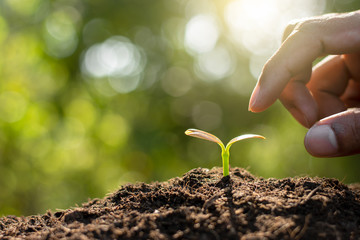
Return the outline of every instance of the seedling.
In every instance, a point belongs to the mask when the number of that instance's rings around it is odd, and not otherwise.
[[[222,153],[221,152],[223,167],[223,175],[224,177],[229,175],[229,158],[230,154],[229,150],[232,144],[241,140],[253,138],[257,138],[264,139],[266,138],[260,135],[250,134],[246,134],[239,136],[236,137],[230,140],[225,147],[223,143],[219,138],[214,135],[204,131],[195,129],[189,129],[185,131],[186,135],[206,140],[211,141],[216,143],[221,147]]]

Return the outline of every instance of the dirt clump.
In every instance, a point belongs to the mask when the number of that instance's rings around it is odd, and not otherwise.
[[[130,184],[123,186],[118,190],[102,199],[95,199],[85,203],[80,207],[54,212],[49,211],[45,214],[25,217],[8,216],[0,218],[0,239],[7,239],[19,238],[24,239],[150,239],[239,239],[360,239],[360,196],[359,185],[347,186],[335,179],[302,177],[298,178],[272,179],[257,178],[245,170],[238,168],[231,169],[230,177],[222,177],[222,168],[214,168],[210,170],[202,168],[192,170],[180,177],[174,178],[164,182]]]

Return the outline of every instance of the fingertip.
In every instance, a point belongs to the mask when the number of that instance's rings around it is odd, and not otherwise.
[[[354,108],[332,115],[321,120],[312,127],[308,132],[305,137],[304,143],[307,150],[311,155],[318,157],[331,157],[346,156],[360,153],[360,144],[359,146],[360,138],[360,109]]]
[[[250,98],[248,109],[249,111],[254,112],[260,112],[257,109],[257,100],[259,93],[259,86],[257,85],[254,89]]]
[[[309,130],[305,137],[304,144],[307,151],[312,155],[316,157],[330,157],[335,156],[338,152],[339,148],[336,136],[334,130],[328,125],[315,125]]]
[[[264,90],[264,87],[262,86],[258,83],[254,89],[249,102],[248,110],[255,113],[264,111],[265,110],[274,103],[276,99],[271,99],[269,96],[269,92],[268,94],[269,89]]]

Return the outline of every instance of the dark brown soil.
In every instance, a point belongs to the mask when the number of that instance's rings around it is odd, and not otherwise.
[[[9,216],[0,218],[0,239],[6,239],[17,238],[40,239],[188,239],[360,239],[360,192],[356,186],[347,186],[334,179],[304,177],[300,178],[270,179],[256,178],[245,170],[237,168],[232,169],[231,176],[223,178],[220,167],[211,170],[199,168],[186,173],[183,177],[171,179],[167,182],[147,184],[142,183],[123,186],[117,191],[102,199],[95,199],[83,204],[83,206],[53,213],[49,211],[43,215],[24,217]]]

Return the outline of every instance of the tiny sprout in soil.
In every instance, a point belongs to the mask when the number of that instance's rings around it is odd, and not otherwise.
[[[236,137],[230,140],[225,147],[223,143],[219,138],[214,135],[204,131],[195,129],[189,129],[185,131],[186,135],[206,140],[211,141],[216,143],[221,147],[222,153],[221,153],[223,165],[223,175],[224,177],[229,175],[229,158],[230,154],[229,150],[232,144],[238,141],[246,139],[255,138],[265,139],[266,138],[260,135],[250,134],[246,134],[239,136]]]

